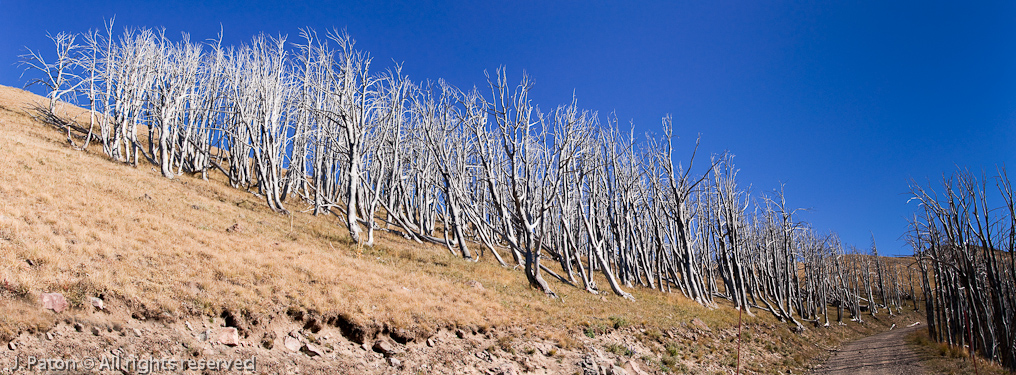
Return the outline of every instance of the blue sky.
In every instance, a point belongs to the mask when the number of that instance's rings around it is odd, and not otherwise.
[[[638,133],[660,133],[660,117],[672,113],[681,148],[688,154],[696,136],[702,134],[702,153],[733,152],[742,184],[761,194],[784,183],[789,205],[810,209],[798,216],[821,231],[835,230],[846,243],[868,248],[872,234],[883,253],[910,253],[900,238],[915,207],[906,203],[909,179],[936,181],[959,167],[992,172],[998,164],[1016,165],[1016,2],[789,2],[785,1],[615,2],[596,1],[422,2],[371,1],[364,4],[336,2],[103,1],[71,2],[0,0],[0,84],[21,87],[25,81],[15,63],[24,46],[49,49],[46,32],[84,32],[115,15],[119,26],[164,27],[171,36],[187,31],[195,41],[214,37],[222,27],[227,44],[240,44],[259,32],[288,35],[296,42],[299,27],[347,29],[361,48],[373,54],[377,68],[400,61],[413,81],[442,78],[459,87],[485,86],[484,73],[504,64],[515,80],[525,69],[537,83],[531,97],[545,109],[570,101],[573,91],[582,107],[615,114],[623,123],[632,120]]]

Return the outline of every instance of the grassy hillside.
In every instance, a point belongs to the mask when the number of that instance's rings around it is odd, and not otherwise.
[[[222,176],[165,178],[145,162],[136,168],[108,160],[96,144],[86,151],[71,148],[62,132],[33,119],[27,107],[44,99],[21,90],[0,86],[0,340],[27,347],[45,332],[69,332],[74,322],[110,327],[145,326],[141,331],[190,332],[192,320],[211,327],[236,326],[245,344],[236,349],[197,342],[180,347],[155,343],[139,344],[138,351],[194,354],[196,347],[213,350],[212,356],[245,349],[266,359],[268,372],[287,372],[290,361],[310,372],[345,366],[371,372],[406,371],[410,368],[460,370],[501,362],[479,358],[488,352],[521,371],[572,372],[590,352],[620,363],[635,361],[648,371],[732,371],[735,361],[737,311],[724,304],[708,309],[675,294],[634,288],[634,303],[614,296],[596,296],[566,285],[556,285],[557,300],[528,287],[523,271],[501,267],[488,256],[475,263],[464,260],[442,247],[418,244],[382,231],[374,248],[352,246],[346,231],[335,216],[313,216],[298,202],[289,202],[290,215],[275,214],[253,193],[232,188]],[[744,367],[753,372],[777,372],[801,368],[839,341],[903,322],[906,318],[868,319],[869,325],[811,329],[799,336],[761,310],[754,316],[746,316]],[[388,369],[370,366],[370,351],[357,345],[388,336],[406,342],[406,362]],[[309,361],[304,354],[284,352],[285,335],[296,330],[325,347],[327,361]],[[458,362],[431,353],[426,338],[446,338],[451,352],[475,352],[478,360]],[[59,314],[39,307],[40,293],[61,292],[70,301],[70,309]],[[87,124],[87,112],[66,105],[57,110]],[[102,298],[106,310],[93,309],[89,297]],[[75,350],[89,350],[117,343],[100,341]],[[689,322],[697,318],[709,328]]]

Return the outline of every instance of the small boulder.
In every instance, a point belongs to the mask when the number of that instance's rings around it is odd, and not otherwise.
[[[455,331],[457,338],[461,339],[465,338],[466,332],[460,329],[459,329]]]
[[[100,335],[100,331],[98,327],[92,326],[91,328],[91,332],[94,336],[98,336]]]
[[[609,368],[606,375],[628,375],[627,371],[622,368],[622,367],[616,365],[614,365]]]
[[[477,358],[484,361],[490,362],[494,359],[488,351],[481,351],[474,354],[476,358]]]
[[[12,341],[8,343],[8,348],[13,351],[17,349],[17,348],[16,344]]]
[[[135,336],[140,338],[142,336],[142,332],[139,329],[135,328],[134,327],[133,332],[135,335]]]
[[[401,352],[394,344],[386,340],[378,340],[373,346],[372,348],[374,351],[382,354],[386,357],[390,357]]]
[[[57,313],[59,313],[66,309],[69,305],[63,295],[59,293],[42,293],[40,297],[43,308],[52,310]]]
[[[401,368],[402,364],[400,360],[396,358],[388,358],[388,361],[389,363],[392,367]]]
[[[103,300],[96,297],[90,297],[89,300],[93,307],[100,310],[104,310],[104,302]]]
[[[643,371],[637,363],[633,361],[629,360],[622,367],[628,374],[633,375],[649,375],[644,371]]]
[[[320,349],[313,345],[309,343],[303,345],[300,351],[312,357],[317,356],[323,356],[324,353]]]
[[[411,332],[405,329],[400,328],[390,331],[390,337],[397,342],[401,344],[407,344],[415,339],[415,335]]]
[[[239,223],[234,223],[234,224],[226,229],[226,232],[231,233],[238,233],[242,231],[241,227],[240,227]]]
[[[83,324],[79,323],[75,323],[73,327],[78,332],[82,332],[84,331],[84,327]]]
[[[698,318],[694,318],[691,320],[691,324],[695,326],[696,328],[707,332],[711,331],[707,324],[702,321],[702,320]]]
[[[215,335],[215,341],[221,344],[229,346],[237,346],[240,342],[237,329],[233,327],[225,327],[218,330]]]
[[[433,338],[427,338],[426,343],[427,346],[430,347],[434,347],[436,344]]]
[[[303,344],[297,339],[291,336],[286,336],[284,340],[284,345],[290,352],[295,352],[299,351]]]

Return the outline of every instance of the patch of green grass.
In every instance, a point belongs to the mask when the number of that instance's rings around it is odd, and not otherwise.
[[[632,324],[626,319],[622,317],[616,316],[612,316],[608,318],[611,322],[614,329],[619,329],[624,328]]]
[[[608,332],[612,326],[607,325],[599,322],[593,323],[587,322],[583,322],[582,325],[584,325],[583,331],[584,335],[590,338],[595,338],[596,335],[600,335],[604,334]]]
[[[646,330],[644,334],[644,337],[649,340],[658,342],[662,342],[662,336],[661,332],[657,329],[655,329],[651,328],[651,329]]]
[[[607,350],[609,352],[616,354],[616,355],[629,357],[633,355],[634,353],[632,350],[622,345],[614,343],[612,343],[604,346]]]
[[[680,348],[678,347],[676,343],[668,343],[665,347],[668,356],[672,357],[676,357],[678,356],[680,352]]]

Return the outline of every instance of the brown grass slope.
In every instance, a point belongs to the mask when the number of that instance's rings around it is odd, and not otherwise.
[[[422,338],[458,329],[486,334],[486,338],[507,345],[503,357],[523,356],[522,342],[549,342],[551,347],[581,358],[584,352],[602,351],[620,359],[634,355],[602,340],[641,340],[644,351],[635,358],[653,371],[709,369],[729,372],[733,363],[737,313],[726,304],[716,309],[702,307],[677,295],[635,288],[635,303],[611,296],[601,297],[561,284],[552,285],[561,298],[553,300],[528,287],[522,271],[502,268],[488,258],[475,263],[462,260],[441,247],[416,244],[382,232],[375,248],[354,247],[335,216],[310,216],[299,202],[289,201],[290,216],[275,214],[252,193],[232,188],[215,173],[208,181],[186,175],[169,181],[148,164],[135,168],[108,160],[96,145],[82,152],[68,146],[63,132],[35,121],[27,108],[44,98],[21,90],[0,86],[0,342],[43,332],[93,312],[87,298],[102,297],[110,314],[126,322],[156,322],[168,326],[190,319],[237,326],[245,339],[265,350],[281,340],[278,326],[317,324],[335,329],[354,342],[394,333]],[[800,367],[828,346],[891,323],[887,320],[868,326],[811,330],[803,336],[791,334],[763,311],[756,317],[746,317],[746,367],[760,373]],[[39,308],[39,293],[60,292],[72,303],[69,311],[59,314]],[[705,333],[687,329],[676,332],[696,316],[714,329]],[[58,111],[88,123],[85,111],[65,104]],[[557,371],[569,371],[570,356]],[[236,223],[240,231],[225,231]]]

